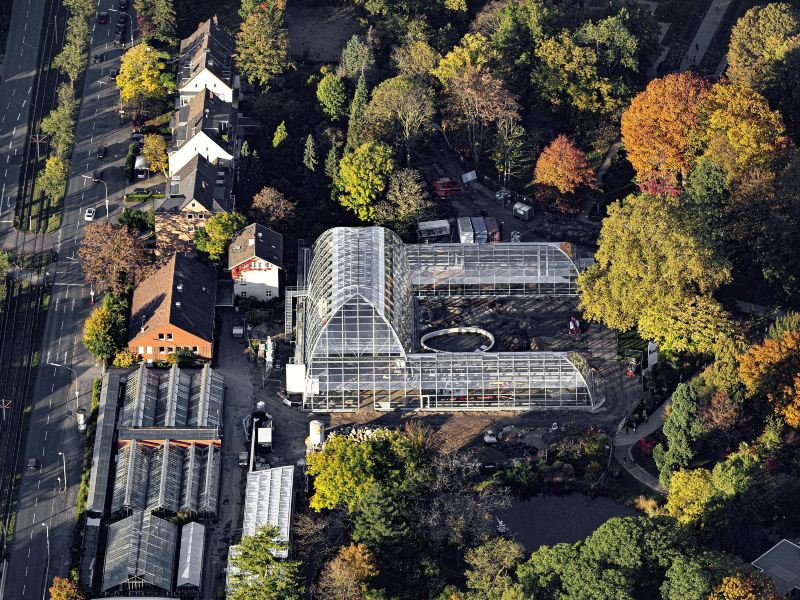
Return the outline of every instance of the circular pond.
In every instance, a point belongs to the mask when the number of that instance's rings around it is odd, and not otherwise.
[[[495,342],[494,336],[486,330],[476,327],[459,327],[439,330],[422,335],[420,342],[423,349],[435,352],[485,352],[492,348]]]

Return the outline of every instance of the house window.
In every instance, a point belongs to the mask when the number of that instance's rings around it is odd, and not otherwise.
[[[271,290],[267,290],[266,292],[266,296],[267,298],[271,298],[272,296],[272,292]]]
[[[171,333],[167,333],[167,338],[165,338],[169,341],[172,341],[173,339],[173,334]]]
[[[240,294],[240,295],[242,298],[246,298],[247,297],[247,293],[245,291],[241,291]]]
[[[153,350],[151,346],[147,346],[146,350],[147,350],[146,354],[152,354],[153,352]]]
[[[187,220],[192,220],[194,219],[194,215],[192,213],[188,213],[187,216]]]
[[[144,347],[140,347],[142,346],[138,347],[138,353],[139,355],[143,355],[144,353]]]
[[[163,333],[159,333],[158,335],[158,339],[160,340],[164,340],[164,335]]]
[[[206,217],[205,213],[200,213],[199,215],[199,219],[201,220],[205,220],[206,218]]]
[[[173,353],[175,352],[175,348],[172,346],[168,347],[168,353]]]
[[[192,348],[192,352],[196,354],[198,353],[198,347],[194,346]]]
[[[188,227],[188,231],[191,233],[195,232],[195,227],[191,225]]]
[[[159,353],[162,354],[165,352],[165,347],[159,347]]]

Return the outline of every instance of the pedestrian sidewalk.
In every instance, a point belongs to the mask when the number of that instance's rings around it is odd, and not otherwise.
[[[689,68],[700,64],[719,26],[723,20],[732,0],[715,0],[710,6],[701,23],[681,64],[680,69],[681,72],[688,70]]]
[[[644,423],[638,425],[635,430],[631,428],[626,432],[623,424],[620,426],[615,436],[615,444],[621,446],[631,445],[637,443],[640,439],[649,435],[654,432],[662,426],[664,422],[664,409],[670,400],[666,400],[660,405],[659,405]]]
[[[615,446],[614,451],[614,457],[620,465],[638,481],[652,490],[661,494],[666,494],[666,489],[660,485],[657,478],[635,462],[631,453],[632,445]]]
[[[666,494],[666,489],[659,484],[657,477],[648,472],[634,461],[631,449],[641,439],[653,433],[663,425],[665,408],[668,400],[657,407],[653,413],[646,421],[638,426],[635,431],[631,428],[626,434],[622,424],[614,437],[614,457],[630,474],[642,484],[659,493]]]

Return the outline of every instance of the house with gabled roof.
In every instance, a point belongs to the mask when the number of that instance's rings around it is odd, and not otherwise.
[[[128,334],[128,347],[131,352],[139,355],[147,362],[163,361],[180,350],[190,351],[199,358],[211,359],[213,351],[213,339],[217,284],[216,272],[211,268],[200,263],[185,253],[176,253],[156,272],[135,287],[131,305],[131,315]]]
[[[232,171],[234,159],[238,152],[236,130],[237,132],[238,113],[234,105],[219,98],[207,89],[190,98],[187,104],[179,108],[174,114],[171,122],[172,140],[169,152],[169,172],[174,175],[196,156],[200,155],[217,168],[226,168]]]
[[[220,26],[219,19],[215,16],[201,23],[192,35],[180,42],[178,77],[176,88],[179,93],[180,105],[187,104],[192,97],[206,89],[225,102],[237,104],[240,79],[234,69],[232,56],[235,49],[235,40]]]
[[[164,197],[155,201],[154,206],[155,228],[157,252],[163,256],[182,251],[190,251],[193,247],[193,240],[197,229],[204,227],[206,222],[213,214],[233,210],[236,202],[231,190],[232,184],[229,168],[216,167],[199,155],[195,155],[189,162],[176,172],[172,174],[166,183]]]
[[[283,267],[283,258],[282,235],[258,223],[254,223],[241,230],[233,239],[229,245],[227,266],[234,284],[234,294],[240,297],[253,297],[264,301],[279,297],[280,293],[280,271]]]

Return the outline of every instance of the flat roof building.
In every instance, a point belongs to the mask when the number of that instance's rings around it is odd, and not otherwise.
[[[781,594],[789,595],[794,589],[800,589],[800,545],[786,539],[783,539],[752,562],[753,566],[773,580],[776,590]]]

